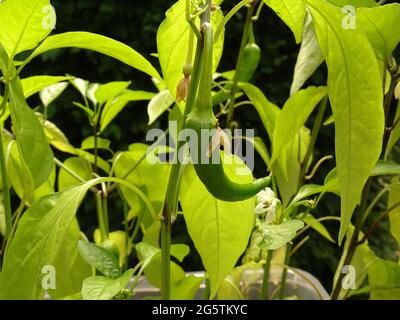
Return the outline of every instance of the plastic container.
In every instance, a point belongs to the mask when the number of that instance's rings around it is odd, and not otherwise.
[[[317,279],[309,273],[303,270],[292,268],[287,272],[287,277],[284,295],[285,299],[316,300],[329,300],[330,296]],[[247,269],[242,274],[240,288],[245,298],[251,300],[255,300],[259,299],[263,276],[263,269]],[[160,296],[160,290],[152,285],[143,277],[141,277],[135,290],[136,294],[132,299],[137,300],[150,298]],[[279,297],[282,268],[278,267],[272,266],[270,271],[269,292],[270,300]],[[196,295],[195,299],[200,300],[205,286],[203,281]],[[204,272],[192,272],[186,274],[204,278]]]

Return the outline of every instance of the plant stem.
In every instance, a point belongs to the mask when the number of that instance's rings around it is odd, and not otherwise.
[[[283,300],[285,296],[285,292],[287,276],[287,268],[284,268],[282,272],[281,281],[281,286],[279,295],[279,299],[282,300]],[[289,265],[290,257],[290,253],[292,246],[291,244],[287,244],[286,247],[285,258],[284,263],[285,265]]]
[[[104,219],[104,215],[102,202],[102,198],[101,191],[99,191],[95,194],[96,204],[97,213],[99,228],[100,230],[101,240],[103,243],[106,239],[107,241],[108,236],[106,228],[105,220]]]
[[[257,4],[257,0],[253,0],[248,8],[244,29],[241,41],[238,57],[236,64],[235,70],[239,70],[238,69],[242,62],[244,54],[244,50],[246,46],[249,35],[250,30],[250,26],[252,22],[253,13]],[[228,104],[227,128],[232,126],[234,112],[235,98],[238,86],[238,75],[237,71],[236,71],[233,80],[232,86],[230,92],[230,96]]]
[[[7,172],[5,155],[4,150],[2,134],[3,134],[3,126],[5,122],[1,121],[0,126],[0,173],[2,181],[3,197],[3,202],[5,218],[5,237],[7,240],[11,233],[12,227],[12,219],[11,202],[9,189]],[[5,94],[3,98],[0,110],[4,110],[6,106],[8,100],[9,88],[7,84],[5,91]]]
[[[174,159],[170,175],[165,199],[161,217],[161,249],[162,271],[162,275],[161,296],[163,300],[170,300],[170,254],[171,236],[173,217],[176,213],[178,201],[178,197],[182,164],[179,160],[179,152],[184,144],[184,142],[179,140],[179,137],[176,144],[177,146],[174,155]],[[203,47],[202,38],[197,43],[196,55],[194,61],[190,86],[185,108],[180,127],[178,131],[178,138],[180,132],[185,128],[185,123],[188,112],[192,109],[197,93],[198,85],[200,77],[200,64],[201,52]],[[207,0],[207,9],[201,14],[201,23],[210,22],[211,0]]]
[[[262,286],[260,296],[260,300],[268,300],[269,280],[270,271],[272,258],[273,256],[273,251],[269,250],[267,253],[266,261],[264,266],[264,270]]]
[[[357,244],[362,225],[363,225],[364,217],[367,212],[367,205],[368,197],[372,179],[369,178],[364,188],[362,195],[362,199],[356,222],[354,228],[353,234],[352,234],[347,252],[343,264],[343,266],[350,264],[357,248]],[[344,273],[340,272],[336,283],[334,286],[331,296],[331,300],[337,300],[339,296],[342,286],[342,281],[345,275]]]
[[[328,101],[328,97],[325,97],[321,102],[320,106],[319,107],[317,115],[312,131],[311,136],[311,140],[304,158],[301,165],[299,181],[301,186],[304,182],[305,177],[307,169],[307,166],[313,154],[314,149],[318,136],[321,127],[323,122],[323,118],[326,110]]]

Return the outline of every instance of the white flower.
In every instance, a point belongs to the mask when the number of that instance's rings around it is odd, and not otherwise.
[[[281,202],[275,196],[275,194],[272,189],[268,188],[266,188],[258,193],[257,196],[257,204],[253,212],[257,215],[265,215],[265,222],[267,223],[271,223],[275,218],[276,213],[278,205]]]

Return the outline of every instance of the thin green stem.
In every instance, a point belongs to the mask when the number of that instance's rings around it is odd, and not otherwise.
[[[264,265],[264,269],[262,286],[260,296],[260,300],[268,300],[269,280],[270,271],[272,258],[273,256],[273,251],[268,251],[267,254],[266,261]]]
[[[108,196],[103,193],[100,195],[102,196],[102,200],[103,216],[105,227],[106,232],[108,235],[109,231],[109,221],[108,204]]]
[[[100,191],[99,191],[95,194],[96,204],[96,208],[98,221],[100,232],[101,237],[101,241],[103,242],[108,239],[108,235],[104,218],[103,206],[102,201],[102,196]]]
[[[328,101],[328,97],[325,97],[321,102],[321,103],[319,107],[316,119],[314,123],[314,124],[311,135],[311,140],[309,145],[305,156],[303,160],[302,160],[299,180],[301,186],[304,182],[305,176],[306,175],[307,167],[311,158],[313,154],[314,149],[318,136],[321,127],[323,122],[323,118],[326,110]]]
[[[5,218],[5,237],[7,240],[11,233],[12,227],[12,217],[11,204],[10,193],[9,189],[7,172],[5,155],[4,151],[3,140],[2,136],[4,123],[1,120],[0,127],[0,173],[2,181],[3,197],[3,202]],[[3,100],[1,104],[0,110],[4,109],[8,100],[9,89],[7,84],[5,94]]]
[[[163,300],[170,300],[170,257],[171,235],[173,219],[176,213],[177,208],[180,179],[182,164],[179,160],[179,152],[184,144],[184,142],[178,139],[177,146],[174,155],[174,159],[169,178],[166,195],[162,212],[161,221],[161,243],[162,277],[161,296]],[[195,59],[193,66],[191,83],[190,84],[189,91],[183,116],[183,120],[178,131],[178,135],[185,127],[186,117],[191,110],[195,101],[197,93],[200,76],[199,75],[201,53],[204,46],[201,38],[197,44]],[[201,23],[206,22],[210,23],[210,18],[211,0],[207,0],[207,10],[204,11],[201,16]]]
[[[227,126],[230,127],[232,126],[236,93],[238,88],[238,73],[237,71],[242,62],[244,56],[244,52],[251,29],[250,27],[252,23],[252,18],[255,7],[257,3],[257,0],[254,0],[248,8],[247,14],[245,22],[244,29],[242,36],[240,47],[235,69],[236,70],[230,92],[229,102],[228,103],[228,107]]]
[[[229,21],[241,8],[245,6],[251,2],[251,0],[242,0],[230,10],[223,20],[218,26],[214,36],[214,42],[217,42],[224,29],[225,26]]]
[[[286,283],[287,277],[287,268],[284,268],[282,271],[281,281],[281,285],[280,289],[279,298],[281,300],[283,300],[285,296]],[[292,246],[291,244],[287,244],[286,247],[285,257],[284,262],[285,265],[289,265],[290,258],[290,254]]]

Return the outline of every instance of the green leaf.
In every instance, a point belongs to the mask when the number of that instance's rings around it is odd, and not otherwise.
[[[30,56],[24,63],[26,64],[34,58],[48,51],[61,48],[66,48],[71,47],[85,49],[95,51],[107,55],[120,61],[155,78],[160,78],[160,76],[154,67],[145,58],[132,48],[120,42],[104,36],[87,32],[67,32],[48,37],[42,42],[33,52]]]
[[[75,218],[62,244],[60,253],[57,258],[55,264],[55,269],[57,272],[58,276],[55,290],[47,290],[52,298],[58,299],[80,292],[82,288],[82,283],[84,279],[92,275],[92,268],[83,260],[78,251],[77,248],[78,241],[82,239],[83,237],[80,231],[77,220]]]
[[[153,97],[150,101],[148,107],[148,112],[149,120],[148,124],[150,125],[156,121],[158,117],[162,115],[174,102],[174,98],[173,97],[168,89],[167,89],[160,92]]]
[[[400,246],[400,207],[397,207],[397,208],[390,212],[389,218],[390,224],[390,231],[391,233],[397,241]],[[392,184],[397,184],[392,186],[391,185],[389,196],[388,204],[388,208],[390,208],[400,202],[400,177],[396,177],[392,179]]]
[[[328,231],[323,224],[319,221],[312,215],[308,213],[302,220],[309,226],[320,234],[331,242],[334,243],[335,243],[334,239],[331,236]]]
[[[368,272],[368,278],[371,292],[370,297],[371,300],[400,300],[400,266],[392,261],[384,260],[380,259],[369,267]]]
[[[171,285],[171,299],[174,300],[191,300],[195,299],[196,293],[198,292],[200,284],[202,283],[203,279],[202,277],[198,277],[191,275],[183,278],[177,282]]]
[[[92,136],[90,136],[82,141],[81,145],[81,149],[86,150],[95,149],[96,144],[95,142],[95,138]],[[110,140],[99,137],[97,137],[97,148],[100,149],[110,150],[110,146],[111,142]]]
[[[33,178],[36,187],[38,187],[48,179],[54,165],[53,156],[42,127],[39,121],[33,112],[26,103],[23,93],[21,84],[19,79],[15,78],[13,82],[9,85],[10,91],[10,112],[14,130],[20,153]]]
[[[135,101],[148,100],[152,99],[155,94],[151,92],[141,91],[133,91],[129,90],[113,100],[109,100],[104,107],[102,113],[100,123],[100,132],[103,132],[109,124],[123,109],[129,102]]]
[[[179,262],[183,262],[184,258],[190,253],[190,248],[188,245],[182,244],[174,244],[172,245],[171,246],[171,255],[176,258]]]
[[[3,237],[5,235],[5,231],[6,225],[5,219],[4,206],[2,202],[0,204],[0,233]],[[0,192],[0,195],[2,199],[3,197],[3,192]]]
[[[158,159],[154,152],[150,152],[146,155],[149,146],[142,144],[134,144],[129,147],[130,151],[120,153],[114,165],[115,171],[115,176],[122,178],[137,186],[150,198],[152,203],[158,212],[160,212],[162,208],[167,188],[170,166],[166,164],[157,163]],[[149,218],[148,210],[144,206],[135,193],[123,186],[121,186],[121,190],[124,197],[130,206],[135,211],[131,211],[136,215],[142,213],[146,213]],[[136,169],[130,173],[127,177],[125,177],[129,172],[135,165],[137,165]],[[129,214],[129,218],[133,218],[133,214]],[[153,178],[157,176],[157,180]],[[153,222],[151,218],[150,224]]]
[[[45,88],[41,90],[39,94],[41,101],[45,107],[47,107],[61,95],[68,86],[70,84],[67,82],[60,82]]]
[[[185,18],[186,0],[178,0],[171,8],[167,10],[165,19],[161,24],[157,33],[157,44],[159,59],[164,79],[171,94],[175,98],[177,85],[183,77],[182,68],[186,61],[188,49],[189,31],[189,25]],[[224,39],[223,33],[214,45],[213,60],[213,72],[217,67],[222,54]],[[217,26],[223,21],[223,14],[219,8],[213,14],[211,20],[215,32]]]
[[[133,274],[133,269],[129,269],[120,277],[116,279],[111,279],[101,276],[93,276],[88,278],[83,281],[82,294],[82,298],[85,300],[110,300],[118,294],[122,290],[126,287],[130,279]]]
[[[83,179],[89,181],[92,177],[92,172],[90,166],[87,161],[84,160],[77,157],[72,157],[64,161],[64,166],[68,168],[74,172],[78,175]],[[71,187],[79,185],[81,182],[66,171],[60,167],[58,178],[58,190],[61,191],[65,190]]]
[[[95,244],[80,240],[78,243],[78,250],[82,258],[91,266],[95,268],[105,276],[108,278],[117,279],[121,274],[121,270],[117,258],[106,249]]]
[[[343,15],[340,9],[322,0],[314,1],[304,0],[310,9],[315,25],[317,36],[326,60],[328,68],[328,86],[329,96],[335,121],[335,130],[336,157],[341,194],[341,213],[342,221],[339,236],[339,244],[343,240],[353,212],[358,202],[359,197],[373,167],[380,156],[384,126],[384,117],[382,104],[383,98],[383,91],[379,67],[372,49],[367,39],[360,29],[346,29],[342,28]]]
[[[285,23],[292,31],[295,37],[296,43],[300,43],[302,35],[303,28],[306,11],[305,7],[302,0],[263,0]]]
[[[92,187],[100,183],[107,182],[114,182],[127,185],[128,183],[123,180],[114,178],[97,178],[59,193],[43,197],[33,204],[22,216],[12,242],[9,247],[8,253],[3,261],[3,267],[0,276],[0,299],[39,299],[43,297],[42,280],[43,275],[42,270],[43,266],[54,265],[58,256],[61,252],[65,237],[69,232],[71,225],[74,221],[77,210],[88,190]],[[141,195],[142,199],[146,198],[135,186],[129,185]],[[152,207],[147,198],[147,205]]]
[[[139,242],[135,247],[139,257],[142,262],[143,263],[142,268],[146,268],[151,262],[155,260],[157,256],[161,254],[161,252],[160,248],[156,247],[144,242]]]
[[[238,259],[245,249],[253,227],[254,221],[254,198],[245,201],[234,203],[220,201],[212,197],[201,182],[196,175],[192,166],[187,166],[183,174],[180,192],[180,197],[184,215],[189,234],[194,243],[197,250],[202,258],[203,264],[210,279],[211,287],[211,297],[214,297],[226,275],[232,271]],[[250,171],[245,175],[237,176],[234,173],[236,168],[240,165],[241,170],[247,168],[243,162],[236,158],[232,165],[225,165],[224,168],[228,176],[232,179],[242,183],[252,182],[252,175]]]
[[[111,82],[100,86],[95,92],[95,97],[99,104],[102,104],[120,94],[126,89],[128,88],[128,86],[132,83],[129,81],[127,82]]]
[[[126,234],[124,231],[118,230],[109,233],[109,238],[113,244],[115,244],[118,248],[120,254],[119,255],[119,264],[121,267],[125,265],[126,260],[126,256],[130,254],[132,250],[132,243],[126,239]],[[96,244],[101,244],[101,234],[99,229],[96,229],[93,236],[94,240]]]
[[[365,33],[373,47],[378,58],[384,61],[388,59],[397,46],[400,40],[400,27],[399,23],[400,17],[400,4],[393,3],[373,8],[360,8],[356,11],[358,22],[362,29]]]
[[[39,119],[41,123],[48,142],[54,147],[59,150],[70,154],[76,154],[77,152],[75,148],[71,145],[68,139],[62,131],[53,123],[48,120],[44,120],[43,115],[39,113],[35,113],[36,115]]]
[[[262,241],[258,245],[261,249],[270,250],[275,250],[280,248],[284,246],[292,240],[295,236],[297,231],[304,227],[304,223],[299,220],[291,220],[278,225],[270,224],[266,224],[262,226],[260,231],[262,236]]]
[[[270,167],[280,157],[284,147],[291,143],[296,136],[297,132],[301,129],[314,109],[323,98],[327,95],[327,91],[326,87],[312,87],[299,91],[290,97],[285,104],[277,120],[273,136],[273,154],[270,163]]]
[[[24,95],[26,99],[35,94],[48,87],[63,81],[68,80],[68,77],[58,76],[32,76],[32,77],[21,79],[21,83],[23,88]]]
[[[292,95],[298,91],[312,75],[316,70],[324,61],[324,57],[319,45],[315,32],[311,17],[312,16],[308,15],[304,27],[302,40],[294,71],[293,79],[290,91],[290,95]]]
[[[55,25],[55,13],[53,7],[51,7],[49,0],[7,0],[7,1],[0,3],[0,20],[2,23],[2,31],[0,35],[0,43],[2,44],[10,58],[13,59],[15,55],[23,51],[33,48],[50,33]],[[53,17],[53,21],[49,21],[49,17]]]

